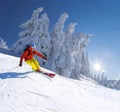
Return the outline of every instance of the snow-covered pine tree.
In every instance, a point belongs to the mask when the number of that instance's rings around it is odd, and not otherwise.
[[[41,13],[43,9],[42,7],[40,8],[36,9],[38,10],[33,11],[33,13],[31,19],[20,25],[20,27],[22,30],[19,34],[20,39],[13,45],[12,50],[17,53],[21,54],[22,53],[24,48],[25,48],[25,44],[26,45],[33,41],[34,39],[35,41],[34,36],[36,35],[38,27],[38,23],[39,13]]]
[[[88,68],[86,64],[88,64],[88,63],[85,59],[84,55],[82,54],[84,54],[84,50],[88,43],[90,38],[90,36],[83,33],[77,33],[79,34],[75,34],[73,37],[73,41],[72,48],[70,50],[71,54],[70,56],[71,60],[70,58],[72,66],[71,75],[70,77],[76,78],[78,79],[79,78],[81,74],[87,75],[89,70],[86,70],[87,68]],[[86,72],[85,74],[85,69],[86,71]]]
[[[50,61],[48,63],[48,68],[62,75],[67,77],[76,78],[80,77],[80,74],[82,74],[81,65],[82,67],[82,54],[84,51],[84,49],[87,45],[89,41],[90,38],[91,37],[83,33],[74,34],[74,30],[75,30],[76,23],[70,23],[68,26],[66,31],[64,30],[64,26],[65,22],[68,17],[68,15],[69,14],[65,13],[61,15],[58,21],[55,25],[54,30],[51,35],[51,54]],[[86,77],[89,73],[87,69],[89,65],[87,66],[83,66],[86,71]],[[87,64],[88,64],[88,62],[84,63]]]
[[[8,49],[7,43],[3,40],[4,39],[0,37],[0,48]]]
[[[62,63],[58,65],[62,65],[63,62],[64,64],[64,66],[58,66],[61,67],[61,72],[64,76],[69,77],[70,77],[72,68],[72,64],[70,59],[71,51],[71,50],[73,46],[73,37],[72,39],[75,30],[75,26],[78,24],[75,23],[70,23],[67,28],[65,32],[64,31],[65,36],[63,44],[61,50],[61,54],[62,54],[60,58],[59,63]]]
[[[37,50],[42,53],[48,58],[49,58],[50,48],[51,50],[50,41],[50,36],[48,32],[49,22],[49,20],[46,13],[45,12],[42,16],[41,14],[41,17],[38,22],[38,29],[37,33],[34,33],[37,35],[34,36],[34,40],[32,40],[36,43],[37,47]],[[41,64],[41,65],[45,65],[45,63],[43,59],[42,61],[39,57],[38,59]]]
[[[33,12],[31,19],[24,23],[20,25],[20,27],[23,31],[19,33],[20,39],[13,45],[12,50],[16,52],[17,53],[21,54],[22,53],[24,48],[26,47],[24,46],[32,42],[35,42],[38,51],[43,53],[46,57],[49,57],[50,45],[50,39],[48,31],[49,21],[49,20],[46,13],[42,14],[40,18],[40,14],[43,10],[43,8],[41,7],[36,10],[34,11]],[[45,64],[43,60],[39,60],[42,66],[43,65]]]
[[[89,67],[88,54],[86,52],[86,56],[83,51],[81,61],[81,66],[80,70],[81,68],[81,73],[86,76],[89,77],[90,77],[90,71]]]
[[[86,76],[90,77],[91,75],[90,69],[89,58],[88,53],[87,51],[85,59],[86,63],[86,72],[87,70]]]
[[[67,18],[68,18],[68,14],[67,13],[63,13],[58,20],[59,21],[55,24],[53,32],[51,34],[51,53],[50,60],[48,64],[48,67],[54,71],[58,73],[61,73],[61,69],[60,66],[65,66],[64,65],[64,64],[63,60],[62,63],[61,61],[62,65],[59,64],[61,63],[59,63],[61,55],[62,55],[60,51],[61,51],[63,44],[65,36],[64,33],[63,28],[64,30],[64,24]],[[64,55],[63,56],[64,58]]]

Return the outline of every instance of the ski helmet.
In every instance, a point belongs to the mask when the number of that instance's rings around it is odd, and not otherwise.
[[[30,42],[30,46],[35,49],[36,49],[36,44],[32,42],[31,44]]]

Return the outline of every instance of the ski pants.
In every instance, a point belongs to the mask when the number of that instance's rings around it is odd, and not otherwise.
[[[27,64],[31,66],[34,71],[39,70],[40,70],[40,66],[38,62],[35,58],[33,58],[29,60],[24,61],[27,63]]]

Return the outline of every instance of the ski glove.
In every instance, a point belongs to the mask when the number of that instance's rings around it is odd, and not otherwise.
[[[20,62],[19,66],[22,66],[22,62]]]
[[[43,59],[48,60],[46,57],[43,57]]]

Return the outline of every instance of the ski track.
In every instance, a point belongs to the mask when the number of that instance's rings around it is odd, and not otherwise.
[[[30,91],[28,90],[27,92],[32,94],[35,95],[42,97],[48,98],[52,98],[51,97],[43,94],[41,94],[37,92]]]

